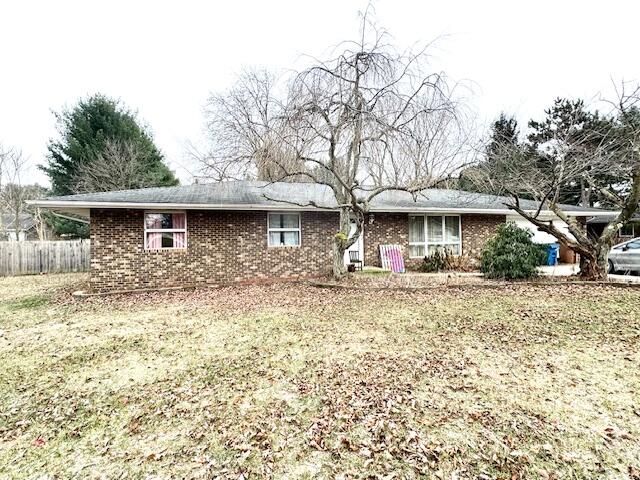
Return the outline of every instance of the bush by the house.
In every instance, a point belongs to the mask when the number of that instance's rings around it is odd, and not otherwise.
[[[446,250],[438,249],[433,253],[426,256],[419,267],[419,271],[426,272],[454,271],[467,272],[474,270],[473,265],[469,257],[464,255],[455,256]]]
[[[513,223],[506,223],[499,226],[496,236],[488,240],[482,252],[481,263],[481,269],[487,278],[512,279],[523,279],[535,277],[537,273],[536,267],[540,264],[541,256],[541,248],[532,242],[532,232],[518,227]]]
[[[419,268],[420,271],[425,272],[436,272],[441,271],[445,269],[445,254],[439,249],[433,253],[429,255],[425,256],[423,261]]]
[[[451,271],[460,272],[471,272],[477,270],[477,262],[475,262],[467,255],[455,255],[447,254],[445,258],[446,258],[446,262],[447,270]]]
[[[547,261],[549,253],[549,244],[534,244],[534,248],[536,249],[536,253],[537,265],[544,266],[542,265],[547,265]]]

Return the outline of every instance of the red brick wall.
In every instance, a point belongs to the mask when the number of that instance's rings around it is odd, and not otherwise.
[[[379,251],[379,244],[397,244],[401,245],[406,263],[409,268],[415,267],[422,262],[422,259],[408,259],[408,214],[402,213],[374,213],[372,224],[367,217],[364,232],[365,266],[380,266]],[[461,216],[463,254],[467,255],[474,259],[478,258],[486,240],[495,233],[498,225],[506,221],[506,215],[487,215],[469,214]]]
[[[95,210],[91,212],[91,229],[92,251],[90,282],[95,291],[164,287],[229,282],[269,278],[309,276],[327,273],[331,270],[332,238],[338,226],[338,214],[329,212],[301,212],[301,247],[267,247],[267,212],[249,211],[187,211],[187,249],[175,250],[144,251],[144,239],[143,210]]]
[[[379,245],[384,244],[398,244],[402,247],[404,259],[408,262],[408,215],[401,213],[375,213],[368,216],[365,221],[363,242],[364,246],[364,265],[381,267],[379,252]],[[373,218],[373,223],[370,222],[370,218]]]
[[[462,243],[463,253],[474,259],[478,259],[486,241],[495,234],[499,225],[506,222],[506,215],[487,215],[475,214],[473,215],[462,215],[461,221],[462,225]]]
[[[91,212],[92,257],[90,281],[94,290],[99,291],[163,287],[219,283],[271,278],[285,278],[326,274],[331,271],[332,237],[336,231],[338,222],[337,213],[325,212],[301,212],[302,235],[300,247],[267,247],[267,227],[266,212],[248,211],[204,211],[196,210],[187,212],[187,228],[188,248],[181,250],[144,251],[143,211],[139,210],[93,210]],[[416,267],[421,259],[408,259],[408,215],[400,213],[375,213],[371,224],[367,216],[364,232],[365,266],[379,266],[379,244],[400,244],[409,267]],[[478,256],[486,239],[494,233],[498,225],[506,220],[504,216],[475,215],[463,215],[461,220],[463,253],[472,257]]]

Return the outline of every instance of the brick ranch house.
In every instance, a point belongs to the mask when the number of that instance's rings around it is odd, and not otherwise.
[[[336,203],[327,187],[308,183],[274,183],[245,181],[84,194],[46,198],[31,203],[44,208],[89,217],[92,248],[90,282],[94,291],[151,288],[246,281],[258,279],[316,276],[328,273],[331,267],[332,239],[337,230],[338,213],[330,208]],[[446,247],[456,254],[478,257],[487,239],[493,235],[498,225],[511,220],[528,227],[506,207],[507,198],[452,190],[424,190],[416,200],[406,192],[390,191],[378,196],[371,204],[371,212],[365,220],[363,235],[353,246],[366,266],[379,266],[379,244],[400,244],[408,267],[417,265],[425,255],[440,247]],[[564,206],[569,215],[586,219],[607,213],[601,210]],[[556,240],[531,226],[535,241],[547,244]],[[533,210],[537,208],[536,202],[524,202],[523,208]],[[542,216],[553,220],[551,212],[543,211]]]

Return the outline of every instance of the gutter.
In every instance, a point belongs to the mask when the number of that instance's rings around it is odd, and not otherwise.
[[[96,209],[100,208],[109,209],[163,209],[174,210],[178,209],[182,210],[186,209],[197,210],[279,210],[277,211],[288,210],[294,211],[307,210],[313,211],[320,210],[332,210],[330,209],[322,209],[315,207],[302,207],[295,205],[283,204],[282,206],[272,207],[267,205],[253,204],[197,204],[175,203],[152,203],[130,202],[86,202],[54,200],[28,200],[26,204],[47,208],[57,208]]]
[[[273,211],[333,211],[333,209],[327,209],[309,206],[305,207],[283,203],[282,205],[247,204],[201,204],[167,203],[117,202],[85,202],[41,199],[43,200],[28,200],[26,204],[46,208],[101,209],[134,209],[157,210],[222,210],[239,211],[244,210]],[[493,209],[471,208],[451,208],[435,207],[429,208],[395,207],[371,208],[370,213],[458,213],[503,215],[514,214],[513,210],[507,208]],[[583,216],[615,216],[619,212],[601,211],[565,211],[567,215],[576,217]],[[544,210],[539,213],[546,216],[556,216],[550,210]],[[525,210],[530,213],[535,210]]]
[[[51,211],[52,214],[58,217],[69,220],[74,221],[85,224],[90,224],[90,221],[85,219],[70,216],[58,213],[59,212]]]

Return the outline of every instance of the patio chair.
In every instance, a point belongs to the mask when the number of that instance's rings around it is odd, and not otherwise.
[[[355,250],[350,250],[349,253],[349,259],[350,263],[355,265],[356,269],[361,270],[363,269],[363,262],[359,257],[359,251]]]

